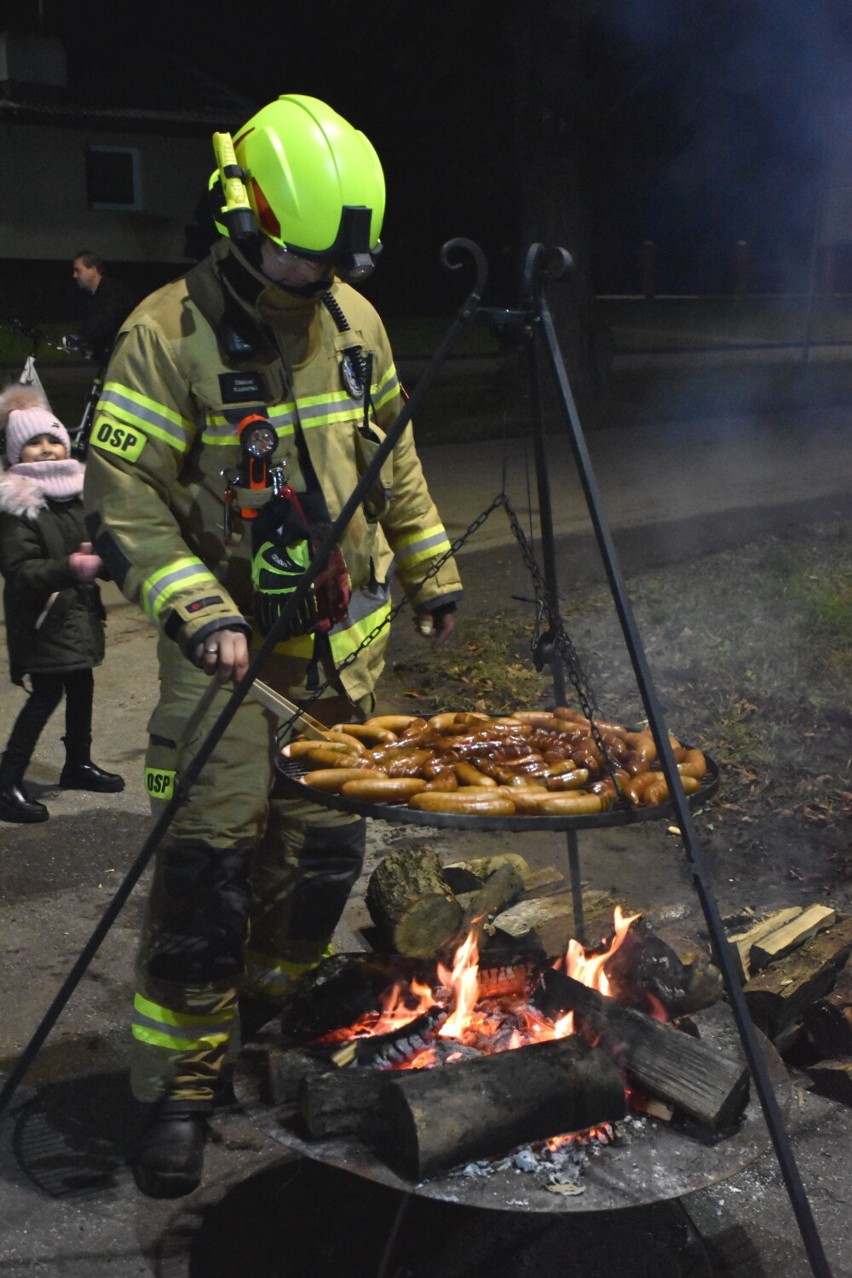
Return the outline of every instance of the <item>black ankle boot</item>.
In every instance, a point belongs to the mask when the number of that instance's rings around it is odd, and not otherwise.
[[[205,1112],[165,1108],[155,1110],[141,1134],[131,1165],[134,1180],[142,1193],[151,1198],[177,1198],[193,1192],[200,1184],[203,1172],[204,1145],[206,1129]]]
[[[107,772],[90,761],[84,762],[73,762],[68,759],[62,770],[59,782],[60,787],[104,793],[121,792],[125,787],[124,779],[118,774]]]
[[[45,805],[30,799],[19,783],[6,785],[0,792],[0,820],[19,823],[36,823],[46,821],[50,815]]]
[[[48,809],[42,804],[30,798],[23,785],[23,775],[26,768],[16,766],[7,760],[4,756],[0,765],[0,820],[18,823],[34,823],[46,821],[49,816]]]

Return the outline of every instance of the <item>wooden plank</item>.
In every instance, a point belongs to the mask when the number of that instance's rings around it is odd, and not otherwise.
[[[764,937],[752,945],[749,954],[749,961],[752,971],[758,971],[784,957],[817,934],[833,926],[837,918],[836,913],[832,908],[816,904],[811,906],[798,916]]]

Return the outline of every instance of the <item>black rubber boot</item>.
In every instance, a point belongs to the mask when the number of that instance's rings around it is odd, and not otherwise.
[[[103,793],[116,793],[122,791],[125,787],[124,779],[118,774],[107,772],[93,763],[90,757],[90,742],[86,741],[71,742],[68,738],[63,738],[66,748],[66,761],[61,773],[59,783],[61,787]]]
[[[46,821],[49,816],[48,809],[42,804],[30,798],[23,786],[23,769],[7,762],[5,756],[0,766],[0,820],[17,823],[36,823]]]
[[[206,1130],[206,1111],[161,1108],[154,1111],[141,1134],[130,1166],[138,1189],[148,1197],[160,1199],[182,1197],[194,1191],[200,1185],[203,1172],[204,1145]]]

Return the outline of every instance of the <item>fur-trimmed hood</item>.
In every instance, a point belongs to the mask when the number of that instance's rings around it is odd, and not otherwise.
[[[6,468],[0,468],[0,513],[3,513],[35,520],[40,511],[46,507],[47,499],[44,490],[36,480],[27,476],[16,474]]]

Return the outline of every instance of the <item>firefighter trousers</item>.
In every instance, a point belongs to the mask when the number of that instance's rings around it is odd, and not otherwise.
[[[204,1109],[212,1105],[241,997],[273,1008],[282,1006],[295,981],[323,958],[364,860],[366,822],[356,817],[285,796],[274,768],[277,719],[249,696],[241,704],[173,820],[157,852],[137,958],[131,1058],[131,1086],[138,1101]],[[149,724],[146,781],[155,815],[228,701],[230,688],[219,689],[201,713],[209,682],[169,640],[161,640],[161,698]],[[311,712],[328,723],[352,716],[352,708],[331,697],[313,703]]]

